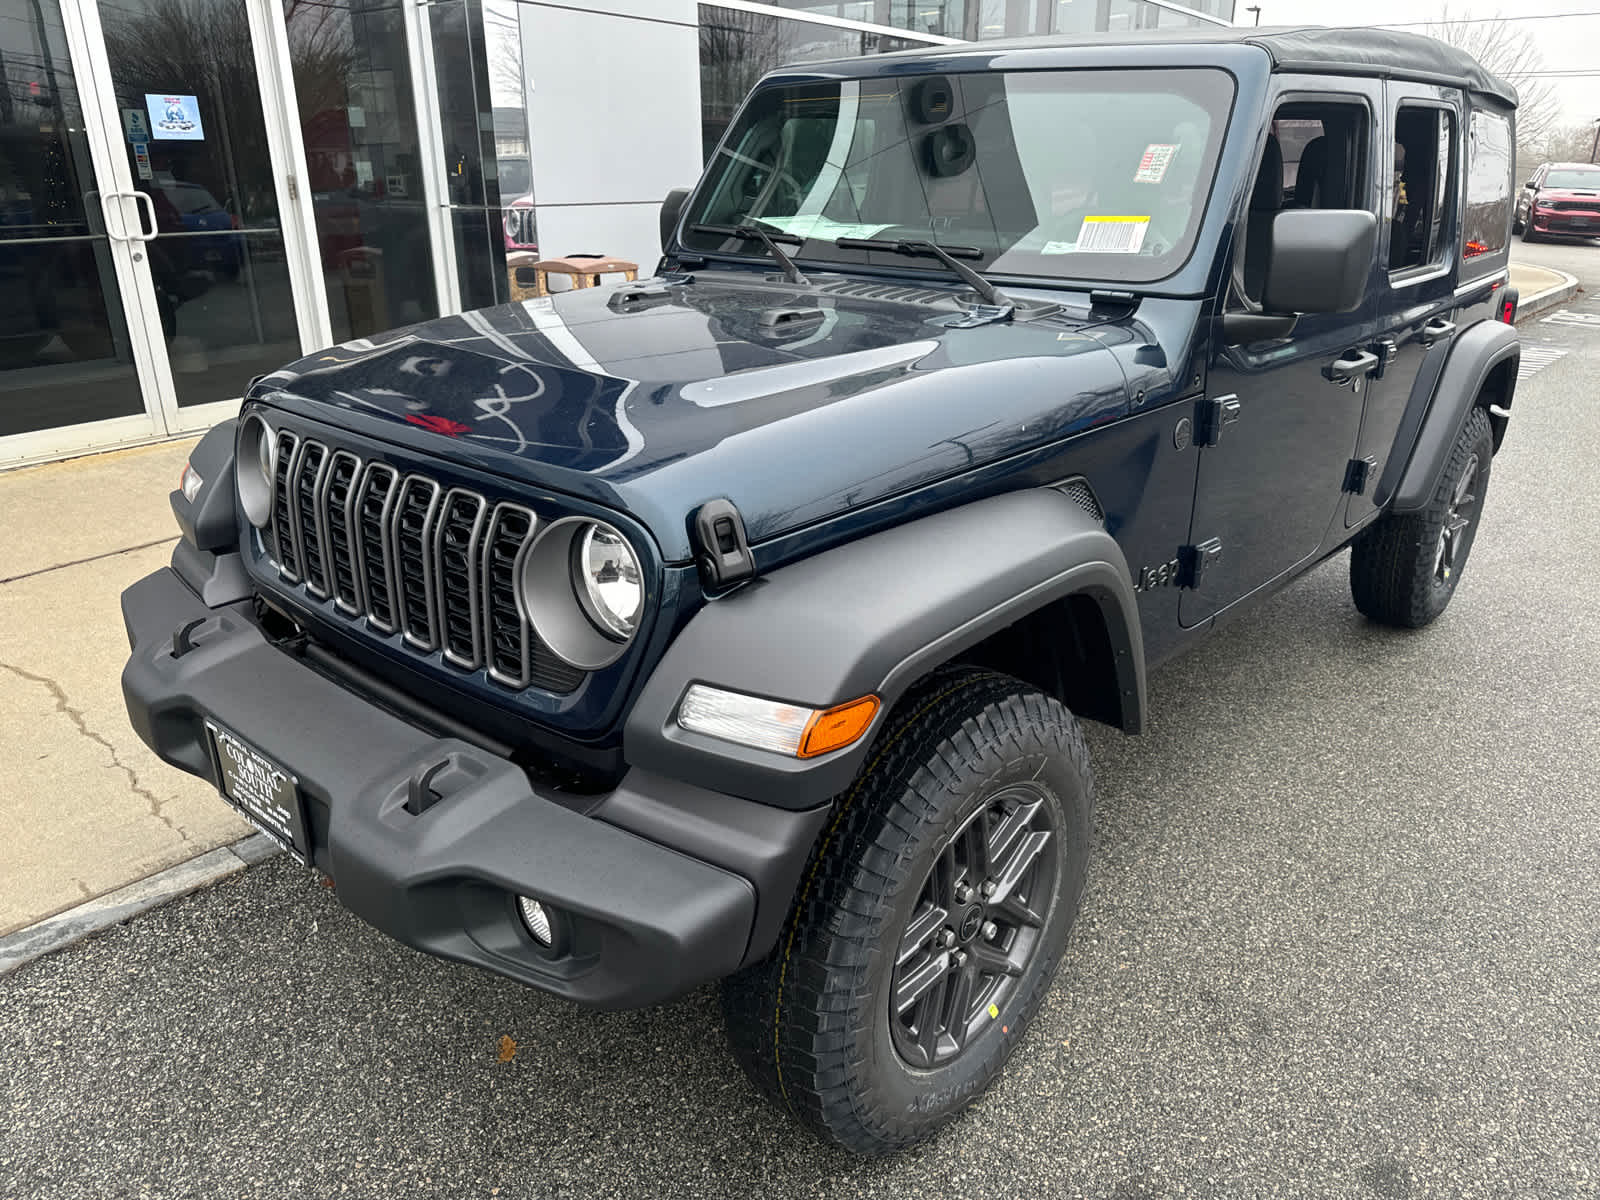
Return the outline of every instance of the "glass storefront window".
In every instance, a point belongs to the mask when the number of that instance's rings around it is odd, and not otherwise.
[[[439,314],[423,188],[421,152],[400,0],[284,0],[289,45],[329,314],[335,341],[345,341]]]
[[[519,259],[527,262],[538,253],[522,66],[519,5],[513,0],[450,0],[429,6],[428,15],[439,105],[443,123],[446,188],[456,249],[461,304],[464,310],[505,302],[511,297],[509,271]]]

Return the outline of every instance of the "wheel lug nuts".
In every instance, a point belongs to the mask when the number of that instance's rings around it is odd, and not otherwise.
[[[940,944],[947,949],[955,945],[957,940],[957,935],[953,930],[945,929],[940,936]]]
[[[963,951],[957,951],[953,956],[953,961],[957,967],[964,967],[967,961],[967,954]]]
[[[982,926],[981,932],[984,940],[992,940],[998,935],[998,928],[995,922],[991,921],[985,921]]]
[[[997,884],[993,881],[987,881],[982,884],[981,891],[982,896],[986,899],[991,898],[997,889]]]
[[[955,888],[955,896],[958,902],[964,904],[968,903],[972,899],[973,893],[973,889],[967,884],[963,883]]]

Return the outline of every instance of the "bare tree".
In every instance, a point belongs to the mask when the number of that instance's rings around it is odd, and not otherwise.
[[[1517,130],[1519,158],[1543,159],[1550,136],[1556,132],[1561,113],[1552,86],[1542,74],[1545,63],[1530,34],[1511,19],[1501,19],[1498,10],[1490,20],[1474,20],[1469,10],[1456,17],[1445,5],[1438,20],[1426,26],[1426,34],[1468,53],[1488,70],[1516,86],[1518,93]]]
[[[1544,158],[1549,161],[1588,162],[1600,156],[1596,154],[1596,144],[1600,139],[1595,122],[1591,120],[1577,124],[1565,125],[1553,132],[1547,141]]]

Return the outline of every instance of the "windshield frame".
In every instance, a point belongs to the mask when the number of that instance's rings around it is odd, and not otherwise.
[[[1021,242],[1042,228],[1042,223],[970,264],[987,278],[1011,286],[1075,290],[1116,289],[1150,293],[1187,271],[1202,248],[1215,240],[1216,211],[1229,203],[1223,178],[1230,175],[1231,141],[1239,136],[1236,124],[1249,98],[1244,77],[1223,56],[1194,59],[1188,53],[1168,61],[1086,61],[997,67],[946,62],[917,64],[917,70],[885,76],[870,72],[833,75],[800,74],[791,69],[769,76],[754,87],[729,122],[696,187],[680,211],[674,239],[685,257],[764,265],[771,260],[754,251],[687,235],[691,224],[716,224],[709,206],[729,173],[723,161],[737,153],[734,147],[753,125],[751,112],[776,91],[890,83],[904,102],[903,90],[930,76],[954,81],[958,90],[970,77],[1114,76],[1121,88],[1140,95],[1166,91],[1205,109],[1210,120],[1181,241],[1162,258],[1138,256],[1142,262],[1160,262],[1160,270],[1132,273],[1063,269],[1123,259],[1122,254],[1061,253],[1063,270],[1048,273],[1002,264]],[[853,272],[948,280],[950,272],[934,259],[920,261],[882,252],[857,251],[854,257],[842,257],[830,231],[807,236],[789,255],[812,271]],[[1201,99],[1198,79],[1191,90],[1156,86],[1142,92],[1134,85],[1139,75],[1169,76],[1215,74],[1216,95]],[[941,237],[933,230],[882,235],[899,239],[913,236],[942,246],[963,241],[960,229]],[[769,225],[766,217],[744,214],[747,222]],[[887,229],[907,229],[911,226],[883,226]],[[1071,101],[1070,88],[1061,97]]]

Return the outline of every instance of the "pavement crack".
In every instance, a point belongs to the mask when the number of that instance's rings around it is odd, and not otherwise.
[[[149,813],[178,835],[182,841],[191,841],[189,833],[176,823],[164,811],[164,802],[142,783],[136,771],[122,761],[116,747],[104,736],[91,728],[80,710],[71,704],[65,692],[53,678],[28,671],[12,663],[0,662],[0,667],[23,680],[44,687],[53,699],[56,709],[68,718],[83,737],[104,749],[110,757],[111,765],[126,775],[131,792],[145,800],[149,807]]]

